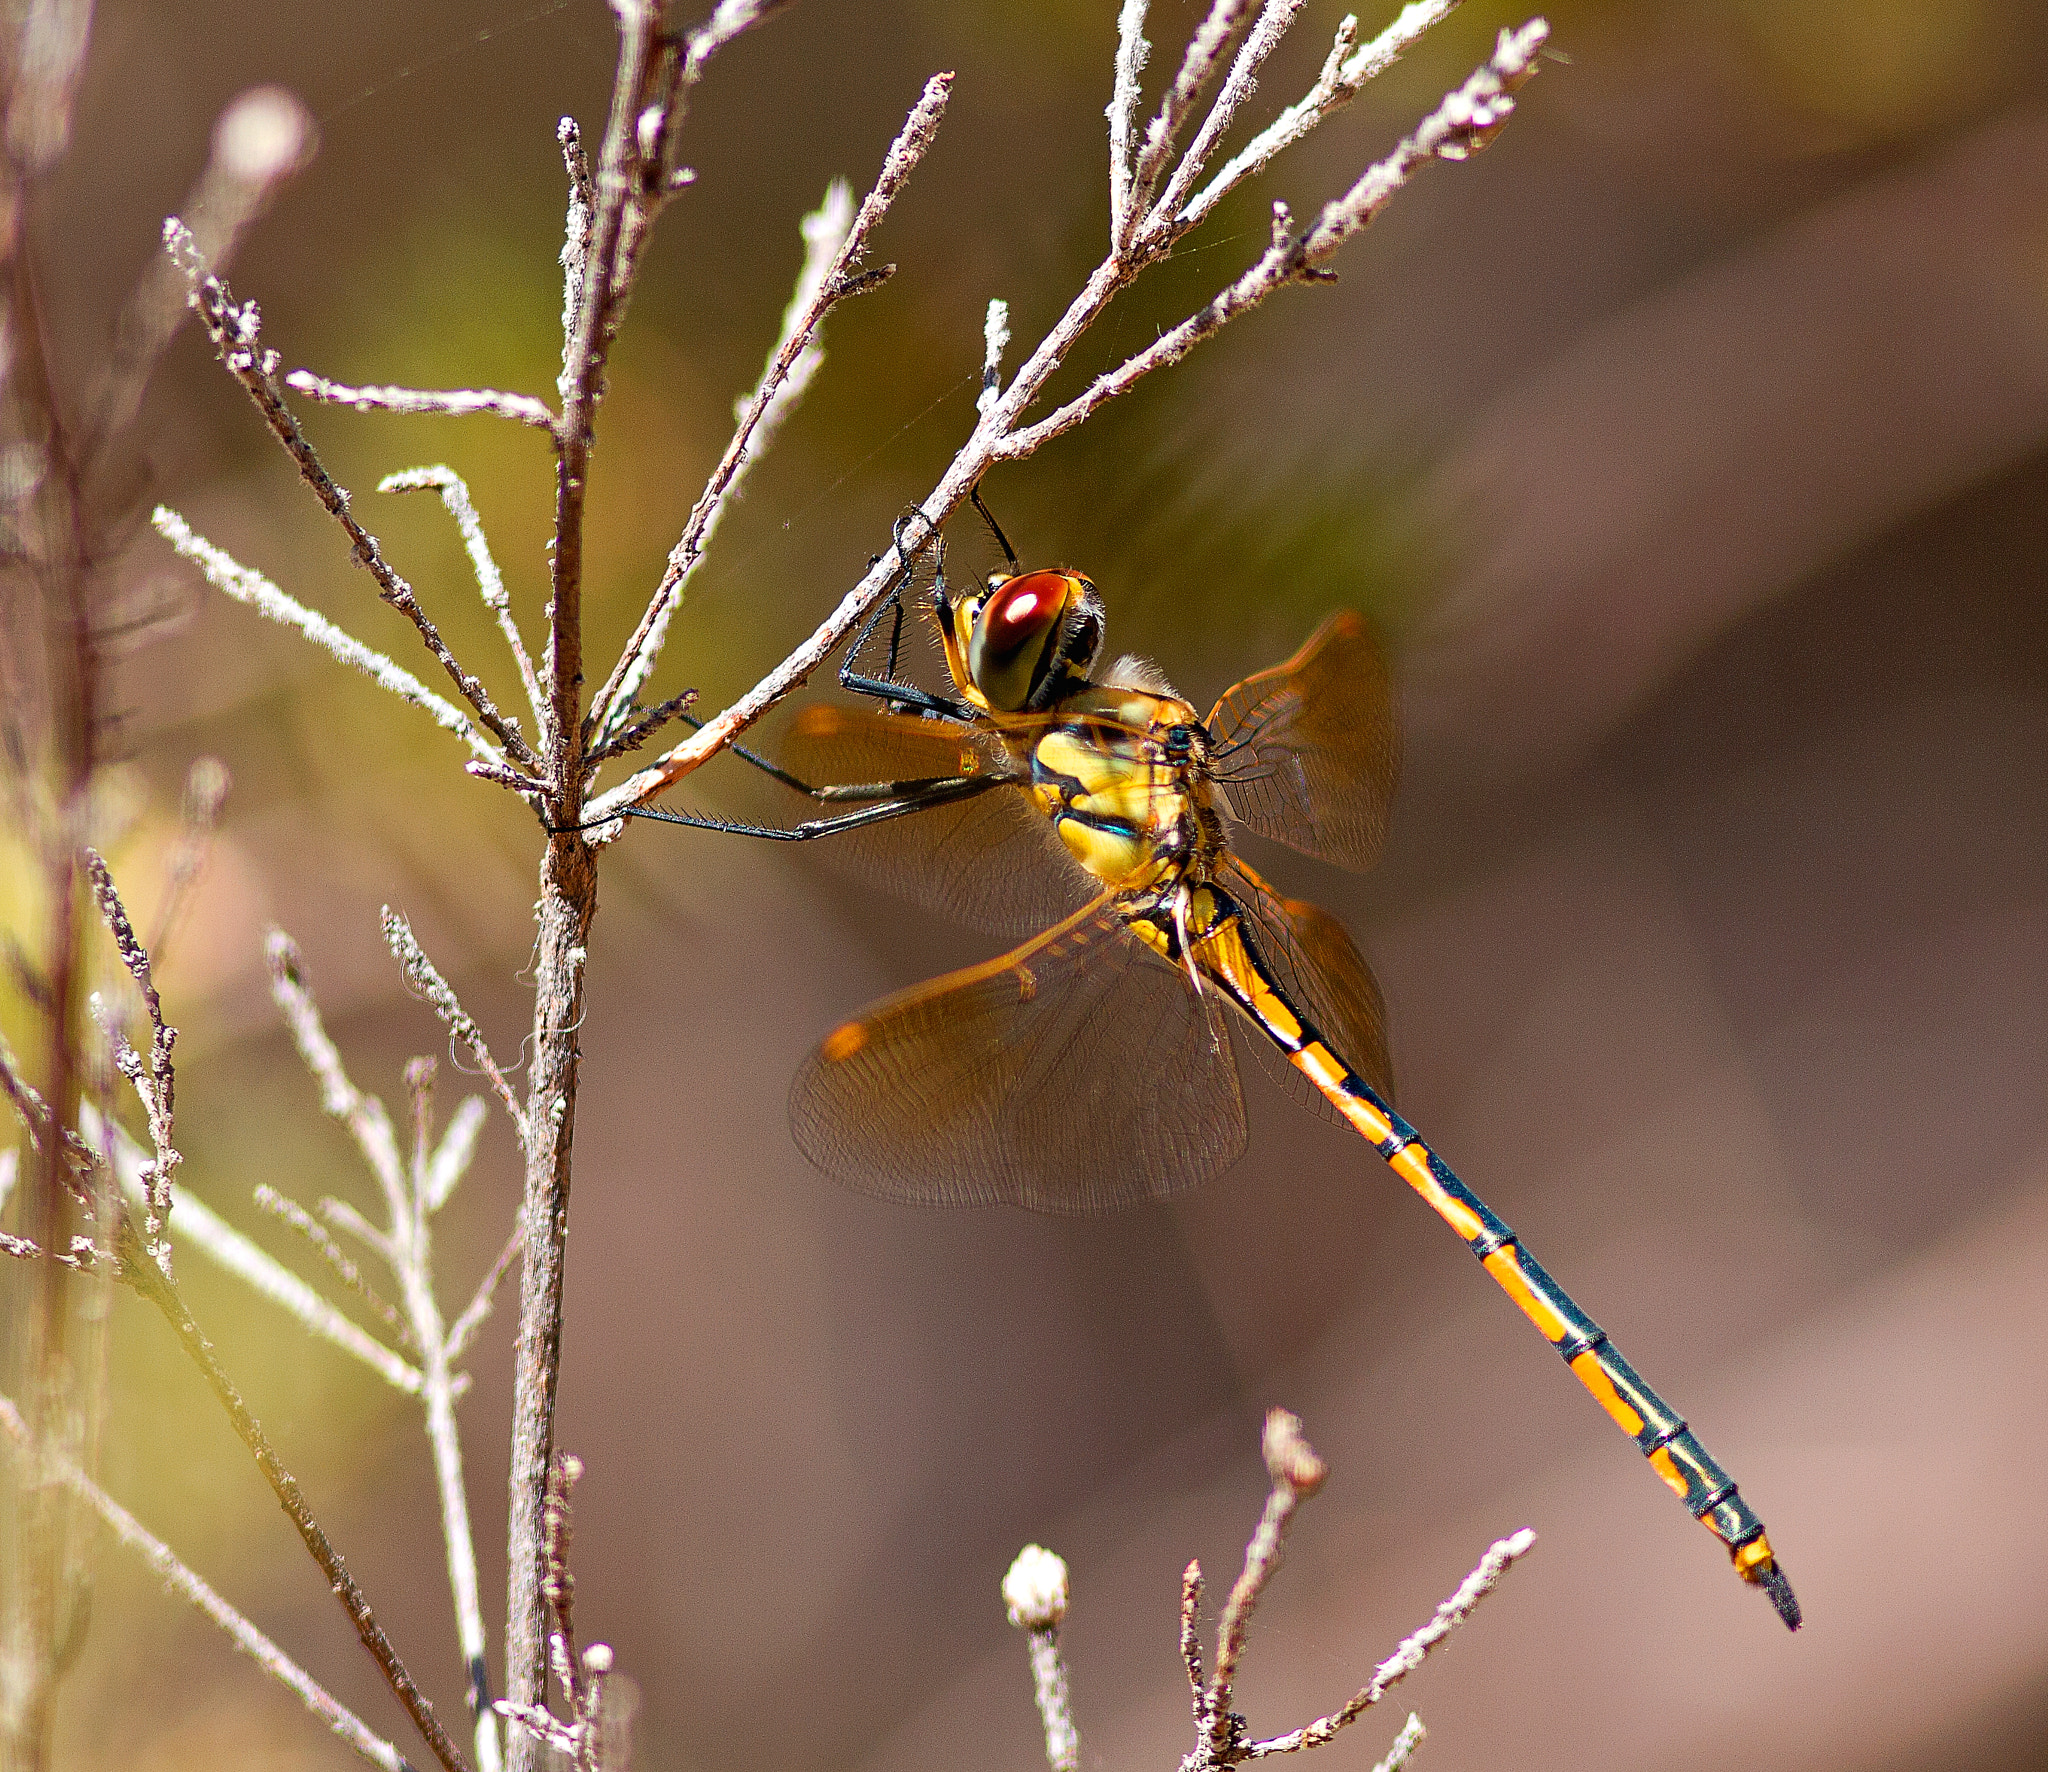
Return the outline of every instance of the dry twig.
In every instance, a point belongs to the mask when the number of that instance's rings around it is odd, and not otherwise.
[[[98,1515],[120,1543],[138,1553],[160,1578],[169,1592],[186,1600],[226,1634],[233,1645],[294,1696],[343,1744],[369,1763],[391,1772],[406,1772],[407,1763],[392,1744],[378,1736],[314,1680],[285,1651],[192,1570],[73,1463],[42,1454],[57,1478]],[[11,1437],[18,1457],[36,1457],[25,1420],[11,1400],[0,1396],[0,1425]]]
[[[1291,125],[1250,158],[1241,155],[1194,198],[1186,195],[1221,139],[1227,116],[1212,130],[1207,124],[1242,103],[1256,71],[1293,17],[1298,0],[1269,0],[1240,47],[1212,109],[1154,206],[1140,221],[1128,216],[1121,236],[1000,395],[986,401],[972,435],[917,509],[924,519],[920,547],[993,465],[1024,459],[1285,286],[1318,280],[1338,247],[1372,220],[1419,166],[1431,159],[1464,159],[1491,140],[1513,108],[1513,92],[1533,75],[1548,28],[1540,19],[1502,35],[1493,55],[1385,160],[1369,168],[1344,196],[1331,202],[1299,239],[1283,229],[1258,261],[1201,308],[1047,415],[1033,419],[1028,413],[1079,340],[1122,290],[1158,261],[1233,188],[1349,99],[1457,0],[1411,5],[1379,40],[1340,59],[1335,53]],[[601,843],[618,835],[609,819],[656,796],[722,749],[818,668],[892,586],[907,563],[899,546],[883,552],[810,638],[746,693],[649,766],[592,801],[583,820]],[[1142,29],[1144,7],[1134,0],[1124,8],[1120,68],[1130,54],[1131,33]]]
[[[1203,1584],[1199,1563],[1190,1561],[1182,1577],[1178,1618],[1180,1654],[1189,1679],[1195,1731],[1194,1747],[1181,1761],[1180,1772],[1215,1772],[1248,1760],[1325,1745],[1416,1667],[1495,1587],[1508,1567],[1534,1545],[1534,1534],[1526,1529],[1496,1543],[1427,1625],[1403,1641],[1359,1693],[1341,1709],[1287,1734],[1263,1740],[1249,1738],[1244,1718],[1231,1709],[1232,1686],[1243,1655],[1251,1617],[1277,1568],[1288,1526],[1301,1503],[1319,1491],[1329,1471],[1302,1436],[1300,1420],[1285,1410],[1273,1409],[1267,1416],[1262,1445],[1273,1486],[1220,1622],[1214,1676],[1204,1681],[1197,1623]],[[1030,1632],[1032,1668],[1050,1772],[1074,1772],[1080,1747],[1056,1639],[1068,1605],[1067,1567],[1059,1557],[1033,1544],[1019,1554],[1003,1583],[1010,1622]],[[1412,1714],[1375,1772],[1399,1772],[1424,1737],[1421,1721]]]
[[[1028,1632],[1035,1701],[1039,1710],[1050,1772],[1074,1772],[1079,1765],[1080,1745],[1072,1709],[1067,1672],[1058,1648],[1058,1635],[1068,1605],[1068,1569],[1063,1559],[1040,1546],[1028,1545],[1017,1555],[1005,1577],[1001,1589],[1011,1624]]]

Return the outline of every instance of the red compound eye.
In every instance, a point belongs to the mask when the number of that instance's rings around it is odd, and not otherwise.
[[[1074,581],[1068,574],[1043,569],[1009,579],[992,591],[977,617],[968,647],[970,675],[992,707],[1008,711],[1023,709],[1049,659],[1051,639],[1073,593]]]
[[[1036,571],[1010,579],[990,596],[976,626],[984,651],[998,658],[1009,658],[1030,642],[1043,636],[1057,619],[1066,601],[1069,585],[1065,575],[1051,571]]]

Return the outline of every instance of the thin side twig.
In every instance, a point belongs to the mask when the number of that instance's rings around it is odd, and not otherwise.
[[[514,617],[501,574],[492,555],[481,522],[465,482],[451,468],[440,465],[393,473],[380,482],[378,491],[397,494],[420,490],[436,491],[459,529],[473,568],[482,601],[491,610],[515,660],[530,708],[537,725],[543,717],[543,699],[535,670]]]
[[[1151,205],[1155,186],[1169,159],[1181,128],[1213,78],[1231,44],[1252,16],[1252,0],[1213,0],[1210,12],[1190,38],[1181,67],[1148,128],[1132,182],[1134,211]]]
[[[322,1196],[315,1206],[319,1216],[328,1224],[354,1237],[375,1253],[388,1265],[395,1264],[400,1258],[400,1250],[390,1234],[377,1228],[355,1206],[331,1196]]]
[[[200,1577],[73,1463],[45,1448],[39,1455],[31,1450],[27,1424],[12,1401],[0,1395],[0,1421],[21,1457],[39,1456],[41,1463],[99,1516],[121,1544],[141,1555],[173,1595],[185,1599],[224,1633],[235,1648],[286,1689],[340,1741],[362,1759],[389,1772],[409,1772],[407,1760],[322,1687],[279,1646]]]
[[[386,1635],[362,1591],[310,1509],[299,1486],[249,1409],[174,1285],[154,1266],[130,1231],[122,1237],[121,1276],[160,1311],[190,1358],[199,1368],[318,1566],[385,1680],[446,1772],[468,1772],[468,1763],[445,1730]]]
[[[1534,1532],[1525,1528],[1493,1544],[1458,1589],[1438,1607],[1431,1621],[1407,1638],[1375,1670],[1370,1682],[1340,1709],[1288,1734],[1247,1744],[1246,1757],[1253,1758],[1322,1746],[1422,1664],[1428,1653],[1468,1617],[1475,1607],[1495,1588],[1509,1567],[1532,1549],[1536,1541]]]
[[[427,390],[385,385],[352,386],[302,369],[288,372],[283,379],[287,388],[323,403],[349,407],[359,412],[384,411],[413,415],[444,416],[493,415],[552,433],[557,417],[546,403],[532,396],[490,389]]]
[[[1041,1719],[1049,1772],[1077,1772],[1081,1745],[1072,1709],[1067,1671],[1057,1641],[1069,1604],[1068,1570],[1064,1560],[1045,1548],[1029,1544],[1018,1555],[1003,1579],[1002,1593],[1010,1623],[1027,1632],[1035,1700]]]
[[[1457,8],[1462,0],[1412,0],[1386,29],[1361,47],[1354,48],[1356,21],[1347,17],[1338,28],[1332,50],[1308,95],[1288,108],[1220,169],[1206,186],[1180,209],[1177,220],[1184,229],[1198,225],[1230,191],[1257,174],[1334,112],[1346,105],[1422,36]]]
[[[534,770],[540,761],[514,723],[499,712],[482,683],[455,658],[409,584],[385,561],[378,542],[352,514],[349,497],[322,465],[280,392],[276,354],[260,344],[260,318],[253,303],[235,304],[225,283],[208,271],[197,256],[189,230],[175,218],[165,225],[166,248],[190,282],[190,299],[228,372],[242,385],[316,497],[350,537],[352,559],[372,574],[380,597],[407,617],[484,727],[498,739],[510,760]]]
[[[502,1248],[491,1268],[479,1283],[469,1303],[451,1326],[448,1335],[448,1356],[451,1361],[461,1357],[492,1310],[496,1292],[522,1248],[523,1233],[516,1228]]]
[[[568,394],[568,353],[572,343],[588,260],[594,211],[594,192],[590,165],[582,143],[580,128],[573,116],[561,118],[557,127],[557,140],[562,153],[569,187],[564,243],[559,258],[564,272],[564,308],[562,318],[564,349],[563,375],[558,376],[558,391],[566,401]]]
[[[265,86],[243,93],[228,105],[215,124],[208,163],[180,210],[193,219],[194,250],[208,267],[218,272],[230,261],[247,228],[260,217],[278,188],[311,160],[317,141],[317,125],[302,101],[281,87]],[[157,364],[187,310],[187,285],[180,268],[166,258],[153,256],[115,327],[110,350],[87,401],[89,453],[103,451],[128,428]]]
[[[1247,1546],[1243,1567],[1227,1599],[1220,1623],[1214,1672],[1198,1708],[1213,1758],[1224,1759],[1232,1754],[1236,1721],[1231,1713],[1232,1691],[1252,1613],[1280,1562],[1286,1533],[1301,1502],[1313,1496],[1328,1477],[1328,1467],[1303,1437],[1301,1419],[1282,1408],[1268,1411],[1261,1445],[1272,1485],[1259,1525]]]
[[[988,304],[984,325],[984,363],[981,388],[976,401],[977,412],[985,416],[1001,396],[1001,364],[1011,338],[1008,304],[1001,298],[992,298]]]
[[[1148,232],[1164,235],[1184,231],[1179,222],[1181,207],[1188,192],[1243,106],[1256,89],[1257,74],[1293,24],[1307,0],[1264,0],[1257,18],[1239,46],[1213,104],[1144,222]]]
[[[623,708],[633,716],[614,730],[613,734],[596,745],[589,756],[593,766],[615,757],[636,751],[695,703],[700,693],[692,687],[649,708],[632,713],[633,703],[629,700]]]
[[[172,1256],[163,1228],[172,1203],[172,1174],[182,1159],[174,1144],[175,1072],[170,1058],[178,1031],[165,1022],[160,997],[153,984],[150,958],[136,934],[102,855],[88,846],[82,853],[96,906],[139,993],[151,1030],[150,1052],[146,1063],[110,1023],[106,1029],[113,1041],[116,1064],[143,1102],[154,1153],[144,1172],[145,1214],[144,1240],[152,1258],[169,1276]]]
[[[524,1133],[524,1108],[492,1053],[477,1022],[462,1007],[453,990],[422,949],[405,919],[386,905],[380,916],[387,944],[409,980],[428,1001],[456,1039],[468,1047],[519,1132]]]
[[[823,359],[814,336],[833,306],[873,284],[855,285],[851,275],[865,253],[872,233],[933,141],[950,92],[951,74],[933,75],[886,155],[875,184],[849,222],[845,213],[851,198],[843,182],[835,184],[818,210],[804,220],[806,256],[775,347],[752,394],[742,403],[733,435],[694,506],[641,621],[611,677],[593,700],[590,730],[600,734],[615,726],[652,669],[682,584],[701,559],[718,520],[751,462],[758,456]]]
[[[1198,1560],[1191,1560],[1183,1572],[1179,1613],[1179,1644],[1181,1656],[1190,1685],[1192,1706],[1197,1723],[1201,1722],[1204,1681],[1199,1630],[1199,1610],[1204,1587],[1203,1574]]]
[[[1372,1772],[1402,1772],[1415,1751],[1426,1738],[1427,1732],[1418,1715],[1411,1713],[1392,1744],[1386,1757],[1375,1765]]]
[[[1109,174],[1111,241],[1112,251],[1121,247],[1128,235],[1133,214],[1135,120],[1142,94],[1141,76],[1151,49],[1144,32],[1149,0],[1123,0],[1118,19],[1118,40],[1115,54],[1112,97],[1106,111],[1109,127]]]
[[[472,1095],[462,1100],[426,1165],[420,1191],[425,1210],[430,1214],[441,1211],[470,1167],[489,1108],[483,1097]]]
[[[315,611],[297,602],[262,574],[237,562],[232,556],[195,533],[177,512],[159,505],[152,514],[152,524],[177,553],[196,564],[212,585],[273,621],[293,629],[352,669],[358,670],[462,740],[482,761],[499,767],[500,752],[470,718],[393,661],[349,635]]]
[[[571,1492],[583,1469],[580,1459],[558,1452],[550,1464],[543,1518],[543,1597],[550,1623],[548,1659],[569,1714],[565,1720],[546,1706],[502,1701],[496,1708],[528,1733],[569,1757],[576,1772],[607,1772],[624,1762],[613,1754],[615,1731],[606,1730],[606,1685],[613,1668],[613,1653],[606,1644],[593,1644],[578,1654],[573,1621],[574,1580],[569,1565],[572,1531]]]
[[[314,1215],[269,1185],[260,1183],[253,1193],[255,1203],[297,1232],[327,1263],[338,1279],[369,1308],[410,1352],[419,1351],[411,1331],[397,1309],[382,1296]]]
[[[147,948],[160,958],[178,928],[191,891],[203,871],[231,781],[226,766],[215,757],[201,756],[192,763],[186,777],[179,838],[166,863],[163,898]]]
[[[357,1088],[348,1076],[339,1053],[325,1029],[306,979],[302,958],[294,940],[274,927],[266,936],[265,951],[271,975],[272,994],[304,1063],[320,1087],[323,1111],[346,1126],[383,1194],[390,1224],[402,1224],[406,1210],[405,1170],[390,1122],[381,1100]],[[383,1234],[370,1229],[367,1240],[390,1260],[392,1248]]]

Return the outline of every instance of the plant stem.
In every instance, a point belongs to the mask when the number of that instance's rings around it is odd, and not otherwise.
[[[578,833],[551,837],[544,859],[538,922],[534,1053],[528,1094],[520,1315],[515,1345],[514,1414],[511,1448],[505,1695],[517,1704],[538,1705],[545,1701],[546,1629],[542,1591],[543,1514],[560,1356],[571,1165],[588,934],[598,904],[595,854]],[[518,1770],[535,1764],[536,1744],[525,1731],[513,1729],[506,1740],[508,1766]],[[565,729],[565,742],[573,742],[574,720]]]
[[[318,1565],[393,1692],[446,1772],[470,1772],[467,1763],[401,1662],[360,1589],[309,1508],[295,1479],[284,1465],[175,1289],[144,1251],[124,1215],[119,1240],[122,1276],[158,1308],[202,1372]]]

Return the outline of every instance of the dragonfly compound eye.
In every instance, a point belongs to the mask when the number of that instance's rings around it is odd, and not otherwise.
[[[1077,575],[1045,569],[1009,578],[992,588],[976,615],[967,648],[967,664],[974,684],[995,711],[1024,711],[1061,666],[1070,666],[1079,622],[1092,624],[1099,645],[1099,621],[1093,610],[1092,587]],[[1093,653],[1079,661],[1084,674]]]

